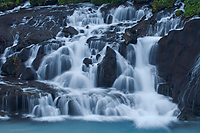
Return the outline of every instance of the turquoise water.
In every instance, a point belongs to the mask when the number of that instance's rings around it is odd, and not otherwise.
[[[168,128],[154,129],[139,129],[134,126],[133,122],[124,121],[120,122],[92,122],[77,120],[68,120],[61,122],[38,122],[27,120],[10,120],[8,121],[0,121],[0,132],[3,133],[199,133],[200,131],[200,121],[190,122],[175,123],[170,125]]]

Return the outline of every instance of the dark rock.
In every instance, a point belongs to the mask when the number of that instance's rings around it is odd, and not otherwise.
[[[0,35],[0,53],[2,54],[4,52],[5,48],[6,48],[13,45],[13,35],[11,33],[12,29],[11,27],[15,21],[13,17],[15,16],[11,16],[3,15],[5,16],[1,16],[0,19],[0,32],[1,30]]]
[[[65,37],[69,37],[67,36],[73,37],[73,36],[78,34],[78,31],[74,28],[70,26],[68,27],[63,29],[62,31]]]
[[[24,39],[21,40],[21,43],[26,46],[30,45],[31,44],[36,44],[41,42],[46,41],[52,38],[53,36],[51,31],[45,30],[37,30],[39,31],[34,31]]]
[[[83,62],[88,68],[90,63],[91,65],[92,63],[92,59],[86,58],[83,60]]]
[[[114,50],[109,47],[106,48],[106,53],[105,57],[104,57],[102,62],[98,64],[97,73],[97,86],[100,87],[111,87],[113,83],[117,77],[117,69],[116,54]]]
[[[2,73],[3,75],[12,76],[19,77],[19,76],[23,71],[25,66],[18,57],[12,57],[8,58],[6,62],[2,65]]]
[[[92,37],[88,39],[87,42],[90,49],[98,49],[96,50],[100,51],[105,47],[106,43],[104,39],[95,37]]]
[[[37,78],[37,76],[36,71],[31,68],[26,68],[22,74],[21,79],[24,80],[36,80]]]
[[[74,100],[70,100],[68,103],[68,107],[69,111],[68,109],[68,114],[73,116],[82,115],[81,112],[81,111],[78,105],[79,103],[78,102]]]
[[[182,121],[191,121],[196,119],[196,117],[192,112],[191,108],[185,107],[181,110],[181,112],[178,116],[177,118]]]
[[[81,28],[80,33],[84,33],[84,29],[83,31]]]
[[[120,42],[119,50],[118,50],[121,55],[125,58],[126,58],[127,53],[126,46],[125,42],[121,43]]]
[[[26,48],[24,48],[18,55],[18,56],[21,60],[23,62],[27,61],[29,59],[29,55],[30,49]]]
[[[158,89],[157,87],[158,90],[156,91],[160,94],[167,96],[172,97],[172,92],[173,88],[170,84],[164,83],[163,84],[159,84]]]
[[[199,100],[200,94],[200,89],[197,78],[195,79],[191,74],[191,70],[192,70],[196,60],[199,55],[200,47],[200,29],[200,24],[199,26],[200,20],[192,20],[186,24],[183,30],[177,31],[172,31],[167,35],[169,36],[165,36],[159,40],[156,61],[159,76],[163,78],[166,82],[170,83],[174,88],[173,87],[172,94],[173,100],[174,102],[179,103],[179,108],[182,108],[186,106],[193,109],[191,109],[193,114],[195,111],[195,115],[199,115],[200,113],[199,107],[200,105],[200,98]]]
[[[98,62],[98,59],[102,56],[99,54],[96,55],[96,59]]]
[[[190,112],[186,113],[181,113],[178,117],[179,120],[182,121],[191,121],[196,119],[196,116]]]
[[[82,71],[85,72],[89,72],[89,68],[84,64],[82,66]]]
[[[45,54],[45,47],[44,49],[45,45],[44,45],[40,46],[40,48],[38,50],[38,51],[37,55],[41,55]]]
[[[130,28],[131,29],[127,29],[126,28],[125,33],[123,36],[124,40],[125,38],[125,43],[128,44],[130,43],[135,44],[137,43],[137,34],[135,30]]]

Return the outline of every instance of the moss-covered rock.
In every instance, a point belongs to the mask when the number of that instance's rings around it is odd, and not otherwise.
[[[182,10],[177,10],[175,13],[176,16],[179,16],[184,13],[183,12]]]
[[[19,77],[19,76],[23,71],[25,67],[25,66],[18,57],[12,57],[8,58],[6,62],[2,65],[2,75],[11,76]]]

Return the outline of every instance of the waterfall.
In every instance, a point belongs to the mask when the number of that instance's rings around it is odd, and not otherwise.
[[[33,62],[42,48],[44,56],[36,72],[39,78],[39,82],[43,82],[54,87],[57,91],[55,97],[48,93],[38,93],[41,95],[37,96],[22,96],[22,107],[23,113],[31,117],[36,120],[48,120],[60,118],[88,120],[95,121],[105,121],[126,120],[133,121],[137,127],[163,127],[176,120],[176,114],[173,113],[177,110],[176,104],[172,103],[169,98],[159,94],[155,91],[157,84],[155,80],[156,76],[156,67],[149,64],[150,52],[151,48],[157,43],[160,37],[154,37],[167,34],[170,30],[179,28],[177,25],[181,23],[179,17],[174,19],[172,14],[164,14],[160,13],[161,18],[156,18],[156,24],[148,31],[156,36],[142,37],[137,39],[137,44],[129,44],[127,47],[127,58],[124,58],[118,51],[121,41],[120,39],[126,29],[138,23],[143,19],[148,20],[152,15],[152,10],[145,6],[137,9],[133,6],[121,6],[112,9],[107,12],[106,19],[102,18],[106,16],[100,10],[104,5],[98,8],[92,5],[87,7],[83,5],[77,8],[68,10],[73,10],[73,12],[64,18],[60,18],[62,22],[66,21],[66,25],[61,26],[56,37],[44,42],[46,44],[35,44],[26,47],[29,51],[29,57],[24,63],[26,67],[32,67]],[[110,87],[105,88],[97,86],[98,72],[103,73],[104,71],[100,67],[108,57],[106,55],[110,56],[113,61],[116,68],[115,78]],[[5,64],[6,58],[19,55],[23,49],[17,52],[13,50],[15,46],[19,45],[19,37],[17,33],[14,38],[14,42],[13,46],[6,48],[0,60]],[[78,33],[74,35],[66,36],[63,35],[63,28],[73,27]],[[6,110],[8,105],[6,95],[3,99],[2,110]],[[45,22],[40,23],[38,15],[35,27],[39,26],[44,26]],[[112,49],[112,55],[106,52],[108,48]],[[60,10],[58,5],[56,9],[52,8],[52,10]],[[26,25],[23,19],[22,24]],[[83,62],[86,58],[88,62]],[[30,21],[35,19],[33,16]],[[112,21],[106,22],[112,18]],[[25,109],[28,105],[28,111]],[[108,78],[106,76],[102,78]]]

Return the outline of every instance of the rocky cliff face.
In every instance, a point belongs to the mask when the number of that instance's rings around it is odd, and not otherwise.
[[[195,64],[198,63],[198,59],[200,52],[200,24],[199,26],[200,20],[192,20],[186,24],[183,30],[181,30],[171,31],[168,35],[161,38],[159,42],[158,43],[157,60],[156,58],[159,76],[163,78],[166,82],[166,85],[170,83],[170,88],[168,89],[172,89],[172,93],[173,101],[180,104],[179,105],[179,106],[182,111],[190,112],[190,111],[194,113],[195,115],[199,115],[200,113],[199,107],[200,105],[199,99],[200,95],[200,89],[198,85],[198,76],[194,74],[193,69],[195,68]]]

